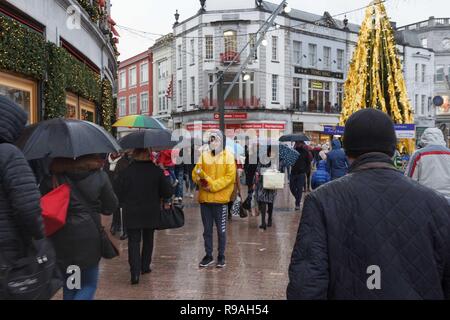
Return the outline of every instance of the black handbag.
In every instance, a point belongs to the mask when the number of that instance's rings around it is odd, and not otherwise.
[[[175,229],[183,227],[185,222],[183,207],[178,205],[173,204],[168,208],[162,207],[160,211],[160,215],[158,227],[155,229],[158,230]]]
[[[48,300],[52,298],[63,285],[62,276],[60,271],[56,263],[56,256],[53,247],[46,238],[42,240],[33,241],[26,256],[12,263],[6,259],[2,252],[0,252],[0,299],[11,300]]]

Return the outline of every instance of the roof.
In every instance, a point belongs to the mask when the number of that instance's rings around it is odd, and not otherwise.
[[[145,51],[140,53],[123,61],[120,61],[119,64],[119,69],[126,67],[130,65],[146,59],[149,59],[149,50],[147,50]]]
[[[402,45],[414,47],[422,47],[422,44],[420,40],[418,35],[414,32],[406,30],[402,30],[404,31],[396,31],[395,34],[396,43],[400,45]]]
[[[340,20],[335,19],[327,12],[324,13],[324,15],[319,15],[299,10],[292,8],[291,12],[288,15],[289,17],[303,21],[313,23],[315,23],[332,28],[339,29],[344,29],[344,22]],[[272,12],[280,5],[269,2],[264,1],[262,7],[266,10]],[[358,33],[360,28],[360,26],[356,24],[348,23],[347,27],[351,32]]]

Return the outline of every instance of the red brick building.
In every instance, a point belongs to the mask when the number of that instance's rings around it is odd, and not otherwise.
[[[119,119],[125,116],[130,115],[137,114],[152,115],[153,111],[153,87],[152,83],[153,65],[152,53],[148,50],[135,56],[121,62],[120,61],[118,76],[118,99],[117,118]]]

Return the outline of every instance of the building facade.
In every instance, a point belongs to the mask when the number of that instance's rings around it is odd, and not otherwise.
[[[89,120],[103,125],[109,129],[114,117],[113,95],[115,88],[117,69],[117,33],[114,28],[115,22],[111,19],[110,0],[81,1],[69,0],[46,0],[40,1],[9,0],[0,2],[0,34],[2,41],[2,48],[0,52],[0,94],[9,97],[23,107],[29,115],[29,124],[50,118],[61,117]]]
[[[414,33],[418,36],[423,47],[431,48],[435,52],[435,57],[433,71],[434,91],[433,96],[442,96],[445,103],[441,106],[433,106],[436,113],[436,125],[449,134],[449,142],[450,140],[450,66],[450,18],[440,18],[430,17],[430,19],[401,27],[397,30],[402,31],[408,31]]]
[[[334,125],[338,124],[343,98],[343,85],[351,56],[357,40],[358,26],[334,19],[327,13],[321,16],[293,9],[289,14],[282,14],[277,17],[276,24],[265,35],[264,45],[259,46],[255,55],[225,101],[227,135],[240,130],[253,130],[256,134],[269,129],[274,137],[285,133],[302,132],[309,134],[316,143],[329,141],[330,136],[323,134],[325,125]],[[264,22],[276,8],[275,3],[231,0],[226,2],[215,0],[208,0],[195,16],[174,25],[174,53],[172,61],[174,72],[174,107],[172,113],[175,128],[198,129],[197,121],[202,121],[203,129],[218,128],[218,87],[212,85],[217,81],[218,71],[224,71],[225,90],[236,75],[242,63],[250,53],[250,49],[254,47],[259,36],[258,31]]]
[[[153,60],[153,67],[152,82],[154,95],[153,96],[153,116],[157,117],[162,123],[169,127],[172,127],[172,117],[171,117],[174,98],[173,95],[173,82],[174,80],[172,64],[173,48],[173,35],[172,33],[158,39],[150,50],[152,52]]]
[[[396,32],[396,39],[398,52],[403,66],[403,72],[408,92],[409,99],[414,112],[414,116],[416,127],[416,139],[419,140],[425,129],[436,127],[436,113],[435,109],[432,105],[432,100],[434,96],[434,77],[435,55],[432,49],[422,47],[422,43],[416,34],[407,30]]]

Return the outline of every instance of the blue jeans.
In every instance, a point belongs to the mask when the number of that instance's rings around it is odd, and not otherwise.
[[[97,288],[98,281],[99,275],[99,266],[97,266],[81,270],[81,289],[75,289],[71,290],[67,288],[67,279],[70,275],[66,276],[66,282],[63,287],[63,300],[94,300],[95,295]],[[65,275],[65,269],[64,272]]]
[[[175,197],[182,198],[183,196],[183,189],[184,175],[184,171],[183,167],[176,167],[175,170],[175,174],[176,178],[179,182],[175,190]]]
[[[224,256],[225,252],[226,242],[226,226],[228,211],[228,204],[216,204],[206,203],[201,205],[201,212],[202,220],[204,228],[204,233],[203,233],[205,249],[207,255],[212,257],[213,251],[213,226],[215,222],[217,230],[218,238],[218,248],[219,256]]]
[[[304,174],[300,174],[296,175],[292,175],[290,181],[290,188],[291,192],[295,198],[295,206],[299,208],[301,201],[302,197],[303,189],[305,185],[306,175]]]

